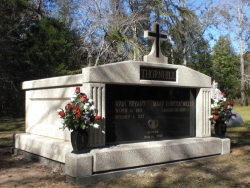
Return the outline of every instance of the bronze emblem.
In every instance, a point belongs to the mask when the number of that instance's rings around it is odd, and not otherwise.
[[[158,120],[154,120],[150,119],[149,121],[148,119],[148,127],[152,129],[156,129],[158,126]]]

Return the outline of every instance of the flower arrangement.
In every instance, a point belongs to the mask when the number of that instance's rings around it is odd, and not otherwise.
[[[68,128],[70,130],[76,131],[76,130],[80,131],[85,130],[92,126],[94,128],[99,128],[99,125],[94,122],[101,119],[101,117],[100,116],[96,116],[95,113],[95,108],[94,103],[92,99],[88,99],[86,94],[80,92],[80,87],[76,87],[75,92],[69,103],[66,105],[64,110],[62,109],[58,109],[57,112],[60,117],[62,121],[62,129]]]
[[[233,119],[235,118],[236,114],[233,114],[232,111],[234,103],[234,102],[235,101],[231,100],[226,101],[228,100],[225,97],[225,92],[222,92],[220,96],[216,98],[212,98],[211,107],[211,115],[209,119],[213,122],[211,123],[214,124],[217,122],[224,122],[228,121],[232,118]]]

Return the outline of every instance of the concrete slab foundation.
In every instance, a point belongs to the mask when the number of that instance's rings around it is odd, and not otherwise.
[[[117,178],[121,177],[128,174],[133,175],[141,175],[147,172],[158,170],[175,165],[177,165],[180,163],[188,163],[193,162],[211,157],[217,157],[220,155],[215,155],[199,158],[190,159],[160,164],[146,166],[128,169],[111,171],[99,173],[95,173],[91,175],[82,177],[82,176],[73,177],[66,173],[65,164],[46,158],[38,156],[34,154],[20,150],[21,149],[14,149],[14,154],[18,155],[22,155],[23,158],[44,164],[44,165],[59,169],[66,174],[66,181],[77,185],[84,185],[88,183],[95,183]]]
[[[148,142],[125,144],[121,144],[107,148],[89,149],[80,154],[71,153],[72,149],[70,142],[41,136],[24,133],[19,133],[14,136],[15,140],[15,152],[22,152],[29,157],[30,160],[35,159],[40,159],[37,161],[50,160],[65,166],[65,172],[68,181],[78,184],[86,183],[88,181],[98,180],[102,181],[107,178],[116,177],[128,172],[130,173],[136,169],[142,169],[149,166],[155,166],[178,161],[182,161],[216,155],[224,155],[230,153],[230,139],[226,138],[209,137],[207,138],[196,138],[198,137],[178,139]],[[112,173],[116,172],[115,175]]]

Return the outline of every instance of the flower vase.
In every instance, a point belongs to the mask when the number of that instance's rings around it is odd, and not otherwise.
[[[81,153],[79,152],[83,150],[86,149],[88,142],[88,132],[83,130],[79,131],[80,130],[73,130],[75,131],[71,132],[71,142],[73,149],[73,153]]]
[[[214,126],[215,134],[218,136],[225,136],[226,131],[227,127],[226,123],[220,121],[216,121],[215,125]]]

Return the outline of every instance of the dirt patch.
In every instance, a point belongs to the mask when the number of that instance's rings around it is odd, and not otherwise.
[[[240,155],[244,155],[245,153],[243,150],[239,149],[233,149],[232,151],[232,155],[236,155],[236,156]]]
[[[12,188],[15,187],[21,188],[24,187],[58,187],[76,187],[71,184],[65,181],[65,174],[60,171],[59,169],[47,167],[38,163],[31,162],[26,160],[22,158],[22,155],[17,156],[10,153],[10,148],[0,148],[0,187]]]

